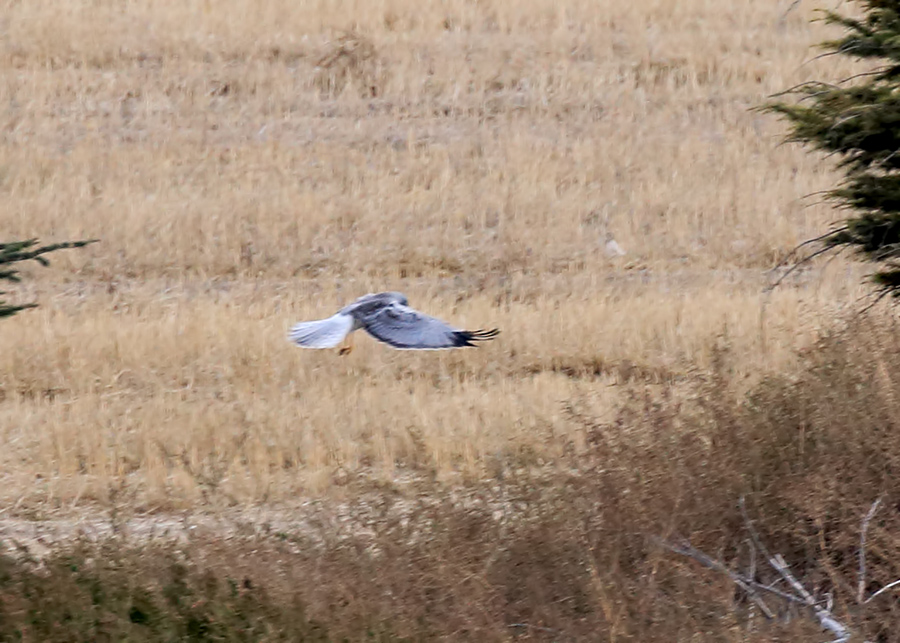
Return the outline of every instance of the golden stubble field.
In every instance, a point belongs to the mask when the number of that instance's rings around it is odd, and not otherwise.
[[[53,256],[50,269],[34,267],[10,298],[42,305],[3,323],[0,338],[0,504],[7,515],[90,507],[114,497],[144,511],[287,502],[339,492],[352,480],[401,481],[423,476],[445,481],[499,477],[511,469],[554,466],[563,442],[578,444],[580,427],[563,410],[576,398],[601,417],[615,409],[622,387],[651,386],[708,368],[718,345],[727,345],[737,383],[793,368],[795,351],[860,303],[862,269],[843,259],[815,265],[767,296],[768,271],[797,243],[821,232],[841,214],[804,196],[833,185],[831,165],[795,147],[779,145],[784,129],[772,117],[750,110],[772,94],[811,78],[841,78],[854,72],[844,60],[811,61],[827,28],[810,23],[814,3],[634,0],[256,1],[4,2],[0,24],[0,225],[4,239],[39,237],[45,242],[98,236],[103,243]],[[398,353],[363,336],[350,357],[293,348],[284,337],[293,321],[324,316],[362,293],[401,289],[418,308],[466,327],[501,326],[501,338],[474,351]],[[612,238],[627,252],[622,257],[605,250]]]

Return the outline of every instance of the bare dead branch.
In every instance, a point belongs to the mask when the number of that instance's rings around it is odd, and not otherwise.
[[[860,532],[860,544],[858,556],[859,558],[859,573],[857,601],[860,605],[864,603],[866,579],[866,542],[869,525],[880,505],[883,497],[879,497],[872,505],[862,520]]]
[[[745,499],[741,497],[739,504],[744,521],[753,541],[767,559],[769,563],[792,588],[807,606],[812,610],[822,627],[836,636],[834,643],[843,643],[849,640],[851,636],[850,630],[834,617],[829,610],[821,606],[812,595],[791,573],[788,565],[780,554],[771,555],[763,543],[750,518],[746,509]]]
[[[890,583],[874,593],[869,598],[864,601],[864,603],[869,603],[878,596],[882,594],[891,589],[900,585],[900,578]]]
[[[720,561],[714,559],[700,550],[687,543],[679,545],[659,539],[659,544],[673,552],[692,558],[706,567],[725,574],[748,595],[751,600],[757,605],[766,618],[770,620],[775,618],[775,614],[763,600],[756,590],[765,591],[788,601],[802,603],[800,598],[762,584],[750,578],[737,573],[730,569]]]

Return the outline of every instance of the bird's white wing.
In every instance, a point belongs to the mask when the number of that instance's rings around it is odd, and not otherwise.
[[[469,331],[455,329],[443,321],[429,316],[401,304],[391,304],[380,309],[362,319],[364,329],[377,339],[399,349],[442,349],[476,345],[472,342],[492,339],[500,332],[496,329],[488,331]]]
[[[353,329],[354,321],[350,315],[339,313],[326,319],[299,323],[292,327],[289,334],[289,340],[302,347],[309,348],[332,348],[338,346]]]

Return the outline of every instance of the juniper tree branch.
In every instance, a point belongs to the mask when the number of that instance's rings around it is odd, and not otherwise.
[[[778,287],[783,281],[797,270],[804,265],[819,256],[829,251],[840,251],[841,249],[834,246],[826,246],[808,255],[796,263],[789,269],[773,284],[765,288],[764,291],[767,292],[771,291]]]

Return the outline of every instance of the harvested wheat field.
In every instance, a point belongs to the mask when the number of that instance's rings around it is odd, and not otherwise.
[[[252,2],[206,3],[24,3],[5,9],[1,212],[9,238],[100,238],[103,243],[54,257],[52,270],[33,270],[19,297],[42,306],[5,324],[1,352],[4,503],[64,506],[107,500],[109,489],[125,483],[145,509],[179,509],[201,503],[208,483],[236,502],[276,501],[325,492],[342,477],[364,474],[384,480],[420,473],[446,479],[494,476],[504,469],[553,461],[555,436],[580,430],[562,418],[562,403],[588,390],[612,409],[621,375],[656,381],[707,366],[717,337],[727,335],[745,377],[790,365],[794,351],[861,295],[858,272],[840,261],[785,285],[771,295],[762,319],[766,273],[797,243],[826,229],[836,212],[801,200],[834,181],[825,163],[794,147],[778,147],[783,131],[774,119],[749,110],[774,93],[820,74],[849,73],[809,63],[817,37],[803,6],[782,18],[786,5],[743,1],[724,13],[716,3],[502,2],[272,3],[262,12]],[[323,317],[365,292],[394,289],[407,293],[413,305],[464,326],[501,326],[501,340],[472,351],[402,354],[365,339],[351,356],[301,351],[285,343],[286,330],[296,320]],[[627,252],[609,257],[607,234]]]
[[[844,78],[858,70],[842,59],[815,60],[814,44],[835,33],[813,18],[812,2],[605,0],[403,0],[46,2],[3,2],[0,54],[0,227],[5,238],[100,239],[100,244],[53,254],[50,268],[32,267],[8,298],[41,305],[2,322],[0,341],[0,517],[21,530],[24,520],[88,520],[114,509],[117,516],[225,515],[298,517],[302,506],[343,506],[386,493],[436,496],[576,471],[581,455],[596,465],[596,426],[618,426],[610,463],[628,449],[652,455],[660,439],[634,405],[691,405],[699,378],[741,396],[775,377],[794,382],[809,349],[866,303],[865,268],[845,257],[812,263],[769,293],[773,269],[798,243],[825,231],[843,214],[807,196],[831,187],[838,178],[830,161],[782,142],[784,126],[756,110],[769,96],[806,80]],[[352,355],[296,349],[285,338],[295,321],[325,317],[364,293],[383,290],[404,291],[414,307],[467,328],[501,327],[501,337],[476,349],[420,353],[397,351],[361,335]],[[598,613],[609,641],[637,632],[601,586]],[[434,638],[490,640],[550,633],[479,629],[470,623]],[[682,436],[696,430],[676,413],[668,428]],[[679,620],[682,633],[712,626]],[[610,568],[597,564],[590,587]],[[715,596],[733,593],[726,578]],[[696,448],[716,442],[700,435]]]

